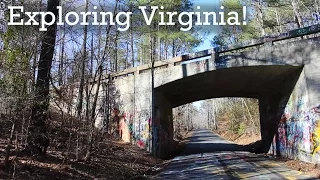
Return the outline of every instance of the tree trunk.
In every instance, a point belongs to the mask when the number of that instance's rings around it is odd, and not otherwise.
[[[84,30],[84,35],[83,50],[82,54],[81,71],[81,76],[79,89],[77,109],[77,116],[79,119],[82,111],[83,95],[84,86],[85,76],[85,62],[87,58],[87,49],[86,44],[87,46],[87,25],[85,25]],[[89,11],[88,10],[88,0],[86,0],[86,7],[85,12]],[[86,22],[88,19],[88,17],[86,17]]]
[[[84,159],[86,161],[90,160],[91,156],[92,148],[94,140],[94,128],[95,121],[96,109],[98,98],[100,85],[101,83],[102,73],[102,69],[103,69],[101,65],[98,67],[99,75],[97,85],[97,86],[93,103],[91,111],[91,115],[90,120],[91,124],[90,131],[89,140],[89,144],[88,146],[86,155]]]
[[[116,31],[115,38],[115,46],[114,51],[115,55],[114,60],[114,72],[118,72],[118,41],[119,31]],[[116,11],[117,13],[119,9],[119,5],[117,4],[116,4]],[[115,27],[116,29],[118,28],[118,24],[117,23]]]
[[[291,0],[291,2],[293,9],[295,17],[296,22],[298,26],[298,28],[303,28],[304,26],[302,19],[302,18],[299,11],[299,7],[296,0]]]
[[[110,74],[107,79],[107,84],[106,91],[107,89],[106,95],[107,111],[107,115],[106,122],[107,120],[106,125],[106,130],[108,134],[109,132],[109,127],[111,110],[110,105],[110,87],[109,89],[110,85],[110,79],[111,81]]]
[[[263,14],[262,7],[263,9],[261,0],[257,0],[259,1],[255,2],[255,4],[257,15],[258,19],[257,17],[260,27],[259,26],[260,31],[260,35],[262,36],[265,36],[266,32],[265,34],[264,25]]]
[[[42,41],[41,51],[40,56],[38,67],[37,82],[36,80],[35,90],[34,103],[32,108],[31,121],[29,128],[27,144],[27,150],[33,155],[46,155],[46,149],[49,145],[49,139],[47,136],[46,127],[46,123],[48,111],[49,103],[49,90],[50,74],[55,46],[56,36],[56,24],[53,25],[48,27],[48,30],[45,35]],[[59,0],[48,0],[47,11],[52,13],[57,17],[58,12],[56,7],[59,5]],[[46,22],[51,22],[52,18],[50,15],[45,17]]]
[[[119,34],[117,30],[115,38],[115,47],[114,51],[115,55],[114,56],[114,72],[118,72],[118,34]]]
[[[84,38],[82,50],[81,70],[81,75],[79,88],[77,106],[77,116],[78,120],[80,120],[83,107],[83,95],[85,80],[85,70],[87,55],[87,44],[88,28],[86,24],[84,27]],[[77,125],[77,137],[76,156],[77,161],[79,158],[79,136],[78,131],[79,127]],[[86,0],[85,11],[86,13],[88,10],[88,5],[89,1],[87,0]],[[86,17],[86,21],[88,21],[88,17]]]
[[[16,117],[13,117],[14,119],[12,125],[12,127],[10,133],[9,142],[6,148],[5,153],[5,159],[4,164],[5,168],[9,168],[10,163],[9,162],[11,148],[13,139],[13,134],[15,130],[16,124]],[[11,115],[11,109],[10,112],[10,117],[12,117]]]
[[[130,34],[131,48],[131,59],[132,67],[135,67],[134,54],[134,38],[133,40],[134,33],[133,35],[132,21],[131,22]],[[131,13],[133,8],[133,7],[131,4],[130,7]]]
[[[216,120],[216,105],[215,100],[212,100],[212,106],[213,112],[212,110],[213,123],[214,129],[217,130],[218,128]]]
[[[172,57],[173,59],[176,55],[174,54],[176,53],[175,46],[175,40],[173,38],[172,43]]]
[[[60,87],[63,83],[64,75],[64,59],[65,43],[65,24],[63,27],[62,33],[63,33],[61,41],[60,59],[59,68],[59,78],[58,83]]]
[[[127,69],[128,68],[129,60],[129,43],[127,43],[126,46],[126,56],[124,69]]]

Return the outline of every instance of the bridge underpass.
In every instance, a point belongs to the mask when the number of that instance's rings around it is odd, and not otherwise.
[[[308,39],[296,39],[292,42],[284,41],[263,43],[227,51],[217,51],[213,49],[175,58],[171,60],[156,62],[151,70],[152,65],[149,64],[133,68],[111,75],[111,79],[105,79],[103,84],[108,84],[108,93],[114,100],[114,108],[118,113],[120,120],[120,130],[123,134],[122,139],[127,142],[131,142],[151,152],[158,157],[164,157],[170,152],[173,141],[172,108],[188,103],[205,99],[223,97],[246,97],[259,99],[259,106],[261,126],[261,135],[263,143],[258,152],[267,152],[274,136],[277,131],[284,132],[281,136],[279,148],[281,155],[293,158],[298,158],[305,161],[316,162],[320,161],[319,144],[320,140],[317,135],[318,129],[317,123],[320,118],[320,54],[319,50],[320,38],[310,38]],[[101,91],[102,100],[106,93]],[[95,124],[99,127],[99,121]],[[103,119],[103,114],[99,117]]]
[[[295,84],[303,68],[302,66],[295,66],[268,65],[264,66],[260,66],[238,67],[225,69],[221,69],[205,73],[201,73],[174,81],[158,87],[154,90],[158,93],[162,93],[170,103],[174,107],[200,100],[223,97],[237,97],[258,98],[268,95],[287,93],[284,91],[291,91]]]
[[[224,97],[238,97],[255,98],[259,100],[260,121],[263,146],[257,152],[266,152],[269,150],[273,137],[276,132],[280,117],[283,112],[283,108],[287,102],[294,87],[303,68],[302,66],[294,66],[267,65],[263,66],[237,67],[234,68],[221,69],[205,73],[201,73],[174,81],[158,87],[155,90],[156,103],[160,98],[160,103],[155,106],[158,117],[160,119],[170,118],[166,120],[169,124],[162,124],[170,130],[169,135],[170,139],[173,135],[172,112],[172,108],[189,103],[201,100]],[[159,155],[165,153],[159,149]],[[166,147],[172,147],[172,144],[167,144]]]

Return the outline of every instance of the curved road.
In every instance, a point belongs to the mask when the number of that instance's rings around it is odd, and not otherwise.
[[[207,130],[198,130],[193,132],[191,137],[190,137],[185,150],[181,155],[174,158],[167,168],[156,177],[156,179],[171,180],[198,180],[233,179],[252,179],[256,180],[261,179],[261,180],[282,179],[318,179],[286,167],[282,163],[276,162],[262,156],[243,151],[242,146],[237,145],[218,136]]]

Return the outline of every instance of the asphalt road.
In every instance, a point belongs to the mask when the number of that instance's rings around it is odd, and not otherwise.
[[[229,141],[225,140],[218,136],[207,130],[198,130],[193,132],[193,134],[190,138],[185,150],[181,156],[174,158],[164,171],[159,174],[156,179],[171,180],[195,180],[199,179],[204,180],[227,179],[253,179],[257,180],[286,179],[317,179],[301,172],[290,169],[282,164],[274,161],[261,155],[254,154],[243,151],[243,148]]]

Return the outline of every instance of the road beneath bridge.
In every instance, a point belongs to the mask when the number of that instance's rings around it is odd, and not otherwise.
[[[179,156],[173,159],[166,169],[158,175],[156,179],[171,180],[176,180],[199,179],[203,180],[208,179],[208,180],[217,179],[262,179],[266,180],[273,179],[317,179],[301,172],[293,170],[285,166],[281,163],[276,162],[263,156],[243,151],[242,147],[224,139],[207,130],[195,130],[192,134],[184,152]]]

